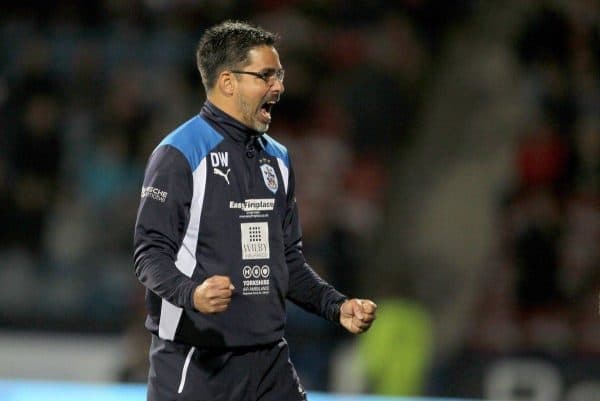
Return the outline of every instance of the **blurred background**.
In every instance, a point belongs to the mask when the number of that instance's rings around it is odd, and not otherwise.
[[[517,1],[435,0],[359,1],[323,0],[126,0],[34,2],[24,0],[3,5],[0,21],[0,279],[0,378],[143,383],[146,379],[148,335],[144,330],[143,288],[135,279],[132,260],[132,234],[146,159],[163,136],[199,111],[205,97],[194,59],[195,46],[205,28],[226,18],[249,20],[283,36],[278,48],[286,71],[286,92],[275,110],[270,133],[290,149],[297,176],[297,189],[307,257],[313,268],[347,295],[372,298],[380,305],[378,320],[369,333],[356,338],[290,304],[287,334],[294,362],[306,387],[313,391],[548,401],[597,401],[600,396],[600,323],[598,312],[600,273],[600,3],[595,0],[529,0]]]

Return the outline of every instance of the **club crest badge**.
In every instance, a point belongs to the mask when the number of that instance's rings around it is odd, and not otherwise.
[[[262,172],[264,181],[266,186],[271,192],[276,193],[278,186],[278,181],[276,173],[273,167],[267,164],[261,164],[260,168]]]

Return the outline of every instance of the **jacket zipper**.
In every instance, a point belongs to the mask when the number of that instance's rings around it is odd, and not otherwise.
[[[252,190],[256,187],[256,167],[258,158],[260,155],[260,147],[258,141],[257,136],[251,136],[249,140],[245,145],[245,163],[248,167],[245,172],[246,176],[245,185],[246,195],[250,194]]]

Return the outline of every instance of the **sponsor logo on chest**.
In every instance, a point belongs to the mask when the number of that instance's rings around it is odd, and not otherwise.
[[[275,204],[275,198],[268,198],[266,199],[247,199],[242,202],[230,201],[229,205],[230,209],[240,209],[246,212],[273,211]]]
[[[270,259],[270,254],[269,237],[268,222],[255,222],[251,223],[240,223],[241,233],[242,257],[243,260],[261,259]]]
[[[268,295],[270,292],[270,275],[271,273],[269,265],[253,265],[255,266],[245,265],[242,269],[243,282],[242,294],[247,296],[262,295]]]

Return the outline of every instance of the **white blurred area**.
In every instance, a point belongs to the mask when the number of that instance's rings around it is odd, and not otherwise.
[[[89,382],[113,382],[120,367],[123,343],[120,337],[106,336],[57,335],[28,332],[0,332],[0,378],[7,379],[46,380]]]

